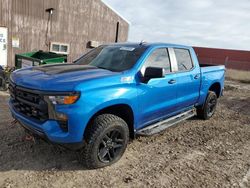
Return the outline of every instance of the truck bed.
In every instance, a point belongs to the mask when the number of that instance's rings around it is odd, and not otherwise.
[[[222,72],[224,73],[225,69],[225,66],[224,65],[220,65],[204,64],[200,64],[201,72],[202,74],[210,72],[217,72],[216,75],[220,74],[218,75],[222,76],[223,75]]]
[[[203,63],[199,63],[200,67],[205,67],[216,66],[218,65],[209,64]]]
[[[200,99],[199,103],[202,104],[203,104],[206,98],[207,94],[207,92],[209,88],[212,84],[217,82],[220,83],[222,91],[224,87],[225,65],[217,65],[205,64],[201,64],[200,67],[202,79],[201,82]]]

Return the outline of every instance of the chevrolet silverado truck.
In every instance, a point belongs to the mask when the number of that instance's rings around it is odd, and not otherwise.
[[[121,158],[127,146],[129,139],[133,139],[137,135],[150,135],[158,133],[175,124],[196,115],[201,118],[206,120],[212,117],[215,112],[217,99],[223,94],[225,66],[199,65],[196,55],[192,47],[160,43],[117,43],[115,44],[103,45],[90,51],[72,63],[40,66],[27,68],[15,71],[11,74],[9,87],[10,95],[9,107],[12,115],[25,130],[52,143],[58,144],[76,151],[79,157],[79,161],[88,168],[98,168],[113,164]]]

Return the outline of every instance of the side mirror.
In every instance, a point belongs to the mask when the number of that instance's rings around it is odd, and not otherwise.
[[[142,81],[147,82],[151,79],[156,78],[160,78],[164,77],[164,72],[163,68],[153,67],[148,67],[145,69],[144,78],[143,76],[144,80]]]

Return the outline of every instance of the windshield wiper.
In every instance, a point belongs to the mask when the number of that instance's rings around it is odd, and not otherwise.
[[[95,67],[106,70],[113,71],[109,69],[104,67],[98,66]]]

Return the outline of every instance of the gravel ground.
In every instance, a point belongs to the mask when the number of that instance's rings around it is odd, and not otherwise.
[[[250,187],[250,85],[245,84],[228,82],[224,96],[219,101],[219,105],[216,113],[213,118],[207,121],[203,121],[196,118],[191,119],[170,128],[160,134],[149,137],[139,137],[130,143],[123,157],[118,163],[106,168],[95,170],[86,170],[79,165],[73,152],[62,150],[41,141],[35,143],[31,141],[23,141],[24,131],[19,125],[11,126],[12,119],[9,113],[7,105],[8,94],[1,92],[0,96],[0,187],[126,187],[222,187]]]

